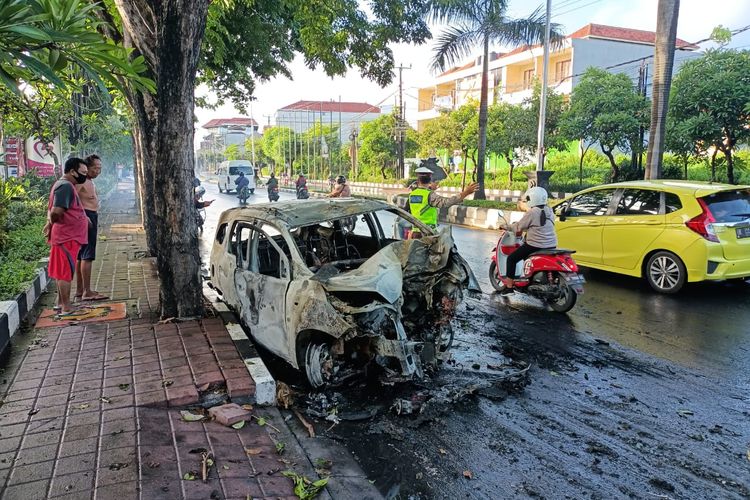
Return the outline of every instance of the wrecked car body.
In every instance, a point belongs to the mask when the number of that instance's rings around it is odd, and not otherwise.
[[[304,373],[312,387],[320,387],[345,375],[344,366],[362,368],[374,361],[392,379],[421,377],[446,357],[452,341],[451,319],[466,287],[477,287],[468,265],[456,251],[449,229],[435,233],[399,208],[374,200],[337,199],[296,201],[254,205],[225,211],[220,218],[210,260],[210,283],[236,311],[256,342]],[[389,237],[395,224],[403,219],[423,230],[424,238],[411,240],[399,240]]]

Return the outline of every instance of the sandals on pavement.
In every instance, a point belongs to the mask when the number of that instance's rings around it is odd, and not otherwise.
[[[106,295],[101,294],[97,292],[96,294],[90,297],[81,297],[82,302],[83,301],[97,301],[108,300],[110,297]]]

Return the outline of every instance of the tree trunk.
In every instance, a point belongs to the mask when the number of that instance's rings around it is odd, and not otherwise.
[[[489,38],[485,35],[483,43],[481,84],[479,114],[478,118],[479,136],[476,167],[477,182],[479,183],[479,190],[474,194],[474,199],[486,200],[485,187],[485,167],[486,145],[487,126],[488,116],[488,67],[489,45]]]
[[[657,11],[657,27],[655,43],[654,71],[650,129],[645,179],[659,179],[662,174],[662,165],[668,104],[674,61],[674,57],[680,0],[659,0]]]
[[[156,159],[154,172],[155,192],[159,194],[155,199],[159,271],[161,282],[161,317],[193,317],[202,315],[203,309],[202,283],[195,211],[192,201],[192,181],[194,177],[194,102],[195,80],[201,43],[205,28],[209,0],[161,0],[159,14],[159,27],[156,51],[159,60],[157,90],[158,132],[156,142]]]
[[[513,178],[514,168],[515,167],[514,162],[511,156],[510,155],[506,156],[506,157],[509,167],[508,181],[509,189],[512,189]]]
[[[711,156],[710,164],[711,178],[711,182],[716,182],[716,167],[715,163],[717,152],[718,154],[718,150],[719,149],[715,148]]]
[[[611,150],[608,150],[602,147],[602,151],[609,160],[611,167],[611,182],[617,182],[619,177],[619,168],[616,162],[613,154]]]
[[[134,125],[134,140],[138,146],[134,171],[136,181],[137,199],[146,236],[147,246],[150,255],[158,257],[160,248],[157,242],[158,229],[155,218],[155,199],[157,195],[156,185],[154,181],[154,167],[157,163],[156,141],[157,135],[157,107],[156,96],[136,93],[127,97],[135,116]]]
[[[161,286],[160,293],[162,317],[194,317],[202,314],[202,290],[195,210],[192,201],[191,188],[194,175],[193,136],[194,85],[200,46],[204,31],[209,0],[115,0],[127,36],[142,55],[156,79],[157,89],[156,97],[147,95],[131,96],[141,141],[140,184],[143,188],[144,218],[147,233],[151,241],[148,249],[156,253]]]
[[[583,149],[580,156],[579,165],[579,189],[583,189],[583,166],[585,155],[588,151],[588,147],[584,149]]]
[[[729,184],[735,184],[735,180],[733,162],[733,157],[732,150],[733,149],[729,148],[723,151],[723,152],[727,161],[727,175]]]
[[[690,158],[686,157],[683,159],[684,163],[684,179],[687,180],[688,180],[688,171],[689,159]]]

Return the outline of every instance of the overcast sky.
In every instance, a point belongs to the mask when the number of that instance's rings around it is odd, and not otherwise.
[[[365,102],[375,105],[393,105],[398,86],[398,81],[385,88],[360,77],[355,68],[344,77],[329,78],[322,70],[311,71],[305,66],[302,58],[298,57],[290,66],[294,80],[280,77],[259,85],[256,90],[257,101],[253,103],[252,115],[261,125],[274,124],[275,110],[299,100],[336,100]],[[561,24],[565,33],[570,33],[589,23],[655,31],[657,0],[553,0],[553,22]],[[750,0],[681,0],[677,37],[691,42],[707,38],[715,26],[722,25],[730,29],[737,29],[750,25]],[[435,79],[428,67],[432,55],[433,41],[428,41],[420,46],[400,44],[393,46],[397,64],[412,65],[412,69],[404,71],[404,83],[407,120],[415,124],[416,88],[428,85]],[[210,119],[240,116],[232,105],[224,105],[215,110],[196,108],[198,128]],[[531,2],[519,0],[511,0],[511,17],[524,17],[532,11],[528,6]],[[750,47],[750,30],[734,37],[731,47]],[[204,131],[199,128],[196,139],[202,137]],[[199,89],[197,93],[205,95],[207,89]],[[435,27],[433,34],[439,33],[439,27]],[[495,47],[501,51],[509,48]]]

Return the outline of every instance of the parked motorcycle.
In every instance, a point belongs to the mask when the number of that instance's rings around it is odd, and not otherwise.
[[[577,296],[584,293],[583,286],[585,279],[579,274],[577,265],[571,255],[574,251],[562,249],[546,249],[535,252],[524,261],[518,262],[514,289],[515,293],[525,293],[541,300],[555,311],[563,313],[567,312],[576,304]],[[506,265],[508,256],[523,243],[523,239],[516,236],[513,232],[505,230],[501,235],[497,245],[492,251],[492,255],[489,273],[490,282],[494,289],[502,292],[506,288],[500,277],[506,275]]]
[[[303,187],[297,188],[297,199],[303,200],[309,198],[309,194],[308,190],[306,186],[301,186]]]
[[[241,204],[246,204],[249,197],[250,193],[249,189],[245,186],[246,187],[242,187],[237,195]]]
[[[268,191],[268,196],[269,202],[279,201],[279,190],[276,186],[275,188],[269,188]]]

